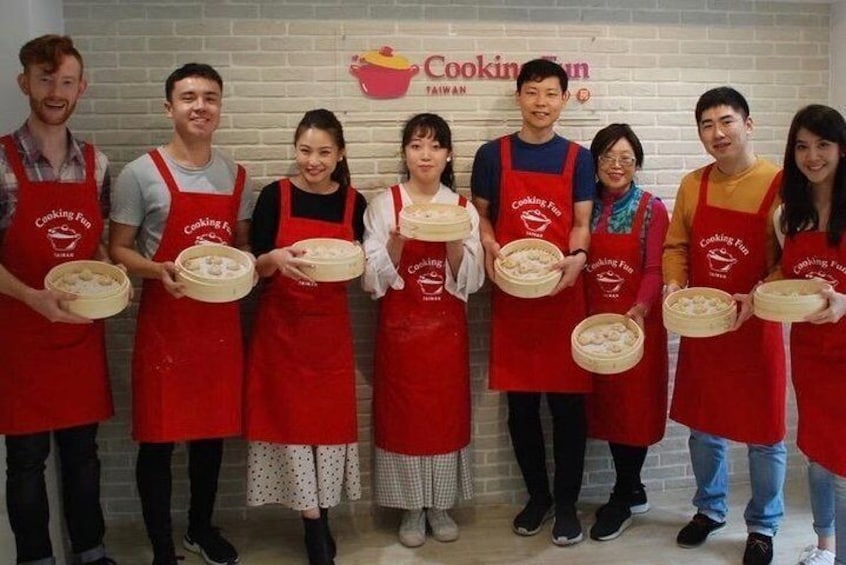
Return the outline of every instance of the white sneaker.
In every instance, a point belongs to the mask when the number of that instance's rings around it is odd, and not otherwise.
[[[426,517],[435,539],[441,542],[451,542],[457,540],[459,536],[459,530],[457,525],[445,510],[433,508],[429,508],[426,512]]]
[[[835,559],[835,554],[827,550],[821,549],[814,545],[809,545],[804,550],[801,556],[798,565],[834,565]]]
[[[415,509],[413,510],[406,510],[403,515],[402,521],[399,530],[399,540],[404,546],[412,548],[421,546],[425,543],[426,537],[426,516],[423,509]]]

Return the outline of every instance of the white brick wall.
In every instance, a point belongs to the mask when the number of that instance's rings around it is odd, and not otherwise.
[[[441,113],[451,122],[455,136],[459,188],[467,191],[473,154],[481,142],[519,128],[519,114],[512,101],[513,81],[437,81],[417,75],[404,99],[376,100],[365,98],[348,69],[354,55],[387,44],[416,64],[435,52],[457,61],[473,60],[478,53],[519,62],[543,55],[590,63],[590,79],[572,82],[573,90],[588,88],[593,96],[585,105],[571,99],[559,132],[586,145],[601,126],[617,120],[633,124],[646,149],[646,167],[638,175],[642,185],[671,201],[682,173],[707,161],[693,126],[693,104],[700,93],[711,87],[730,83],[748,96],[756,126],[754,137],[759,153],[779,161],[790,116],[803,104],[827,101],[829,85],[829,9],[828,4],[705,0],[572,1],[528,0],[504,2],[365,0],[328,2],[225,0],[214,1],[64,0],[65,26],[84,54],[91,86],[72,124],[77,133],[92,139],[113,161],[115,170],[169,136],[170,125],[162,113],[163,80],[177,65],[193,60],[214,64],[225,79],[224,117],[217,141],[249,169],[258,186],[291,171],[291,131],[305,110],[323,105],[335,111],[345,125],[354,184],[369,196],[396,181],[400,124],[411,114],[423,110]],[[507,437],[503,398],[486,390],[488,295],[485,290],[470,302],[477,503],[520,501],[523,488]],[[129,405],[128,383],[135,310],[109,323],[109,346],[118,416],[102,426],[103,492],[107,515],[138,517],[139,509],[134,484],[135,447],[128,435]],[[358,507],[370,506],[370,387],[374,315],[371,301],[357,290],[352,295],[359,373],[359,399],[364,497]],[[650,451],[644,476],[651,490],[692,485],[684,428],[671,424],[663,441]],[[221,487],[220,507],[234,513],[244,510],[244,449],[242,443],[230,442]],[[606,446],[589,444],[584,496],[605,497],[614,473]],[[426,96],[426,87],[442,84],[466,86],[465,96]],[[745,480],[744,449],[736,448],[731,462],[735,481]],[[175,509],[185,505],[184,473],[177,472]],[[794,469],[802,459],[793,449],[791,462]]]

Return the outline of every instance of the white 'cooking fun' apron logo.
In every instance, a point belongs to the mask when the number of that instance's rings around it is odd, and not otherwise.
[[[733,268],[738,261],[738,256],[745,256],[749,254],[749,249],[741,239],[721,233],[717,233],[709,236],[700,240],[699,245],[705,252],[705,258],[707,262],[711,276],[717,278],[726,279]]]
[[[408,274],[416,278],[416,282],[424,300],[439,300],[444,290],[444,277],[443,273],[444,262],[440,259],[436,259],[426,258],[419,262],[408,267]]]

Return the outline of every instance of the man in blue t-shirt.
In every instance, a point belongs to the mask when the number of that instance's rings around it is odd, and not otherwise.
[[[493,291],[490,372],[490,388],[507,392],[509,433],[530,499],[512,523],[516,534],[528,536],[538,533],[547,519],[556,517],[551,538],[556,545],[572,545],[584,538],[575,507],[581,487],[586,436],[584,394],[590,391],[590,375],[573,363],[568,340],[575,325],[587,315],[581,274],[586,262],[590,239],[589,225],[595,191],[595,174],[591,152],[556,134],[553,129],[569,97],[567,74],[560,65],[541,58],[524,64],[517,79],[516,100],[522,114],[522,127],[517,133],[486,143],[476,153],[471,182],[473,201],[479,212],[481,237],[485,250],[487,275],[494,280],[493,262],[501,255],[501,246],[518,239],[531,238],[547,240],[563,251],[564,259],[552,267],[561,271],[561,280],[548,296],[531,299],[515,298],[495,287]],[[544,393],[552,415],[555,469],[553,494],[550,492],[539,408]]]

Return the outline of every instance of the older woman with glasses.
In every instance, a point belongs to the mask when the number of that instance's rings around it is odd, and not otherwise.
[[[644,164],[642,144],[627,124],[612,124],[597,132],[590,147],[596,167],[598,182],[591,223],[591,255],[585,267],[589,314],[609,312],[625,314],[643,327],[646,335],[644,357],[638,365],[622,374],[610,375],[594,375],[594,390],[587,403],[589,437],[608,441],[616,469],[616,481],[609,502],[599,508],[590,535],[593,540],[604,541],[618,537],[631,523],[632,515],[646,512],[649,507],[640,475],[649,446],[663,438],[666,420],[668,365],[666,332],[662,326],[660,301],[662,286],[662,246],[669,222],[667,211],[661,200],[637,186],[634,181],[635,172]]]

